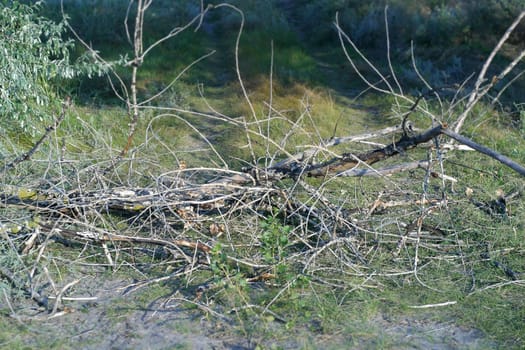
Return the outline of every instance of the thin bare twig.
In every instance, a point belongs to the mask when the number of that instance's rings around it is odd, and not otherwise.
[[[473,90],[470,94],[465,110],[460,114],[455,124],[453,131],[457,133],[460,131],[466,119],[478,101],[500,80],[504,78],[525,55],[525,50],[522,51],[502,72],[487,83],[485,77],[488,69],[492,63],[494,58],[501,49],[504,43],[507,41],[511,34],[518,25],[525,17],[525,11],[522,11],[506,31],[492,51],[482,67],[477,79]],[[485,83],[487,84],[482,87],[481,85]]]
[[[47,127],[43,135],[38,139],[30,150],[22,154],[9,163],[6,164],[0,171],[4,173],[14,168],[19,164],[25,161],[30,160],[33,155],[52,132],[56,130],[60,124],[64,119],[67,111],[71,105],[71,101],[68,96],[62,105],[62,110],[59,116],[55,120],[53,124]]]

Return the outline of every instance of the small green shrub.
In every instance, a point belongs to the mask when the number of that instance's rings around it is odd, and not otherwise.
[[[274,217],[268,217],[261,225],[263,232],[261,237],[263,257],[267,262],[271,263],[281,261],[286,255],[286,251],[285,249],[288,243],[288,237],[291,231],[291,226],[285,226]]]

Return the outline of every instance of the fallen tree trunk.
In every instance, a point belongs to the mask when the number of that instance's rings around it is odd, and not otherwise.
[[[413,135],[406,133],[397,141],[390,144],[384,147],[375,149],[367,152],[358,154],[350,153],[344,153],[339,157],[335,157],[329,160],[319,164],[307,165],[303,165],[294,160],[284,161],[275,166],[268,169],[270,173],[274,172],[281,175],[293,177],[301,176],[320,177],[331,175],[339,175],[362,164],[370,165],[404,152],[415,147],[420,144],[425,143],[441,135],[445,135],[486,155],[498,161],[514,170],[525,177],[525,167],[524,167],[504,156],[448,129],[446,124],[440,124],[419,134]]]

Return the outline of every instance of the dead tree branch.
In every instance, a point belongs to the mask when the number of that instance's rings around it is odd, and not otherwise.
[[[488,81],[485,76],[494,58],[501,49],[503,45],[508,39],[514,30],[525,17],[525,11],[522,11],[506,31],[485,62],[479,74],[472,92],[471,92],[465,109],[458,118],[453,131],[457,133],[460,131],[466,119],[473,108],[480,99],[487,94],[492,87],[499,81],[503,79],[516,65],[525,55],[525,50],[522,50],[518,56],[504,69],[502,70],[500,74],[495,76],[490,80]]]
[[[296,161],[290,160],[284,161],[275,166],[270,168],[270,172],[275,172],[287,175],[293,177],[304,175],[314,177],[323,177],[329,175],[340,175],[362,164],[371,165],[385,159],[407,151],[419,145],[427,142],[441,135],[445,135],[486,155],[496,160],[509,167],[523,176],[525,176],[525,168],[519,164],[493,150],[478,144],[471,140],[448,129],[447,124],[440,124],[437,126],[429,129],[422,133],[411,136],[403,135],[399,140],[381,148],[358,154],[350,153],[344,153],[339,157],[335,157],[329,160],[319,164],[309,165],[304,166]]]

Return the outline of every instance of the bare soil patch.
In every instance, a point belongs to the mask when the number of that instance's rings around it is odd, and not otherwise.
[[[356,320],[348,320],[348,331],[332,333],[323,331],[313,318],[309,324],[297,327],[292,331],[286,332],[285,325],[276,321],[260,326],[266,328],[259,335],[255,331],[259,325],[254,325],[250,334],[244,333],[238,325],[225,322],[183,303],[169,302],[169,296],[164,296],[143,305],[140,292],[122,295],[129,281],[107,279],[103,280],[103,287],[97,286],[99,279],[84,280],[76,293],[87,295],[94,290],[97,300],[93,302],[69,302],[67,309],[70,313],[45,320],[46,314],[33,310],[33,319],[17,315],[11,318],[13,333],[10,339],[0,339],[0,348],[11,348],[14,342],[24,348],[87,349],[239,349],[274,348],[288,349],[309,348],[341,349],[350,347],[362,349],[382,348],[397,349],[487,349],[498,346],[478,329],[460,327],[452,321],[446,322],[430,321],[432,314],[412,315],[393,318],[385,316],[379,316],[363,324]],[[262,337],[273,329],[279,334],[289,334],[285,337]],[[15,327],[17,317],[20,325]],[[5,311],[6,305],[0,304]]]

